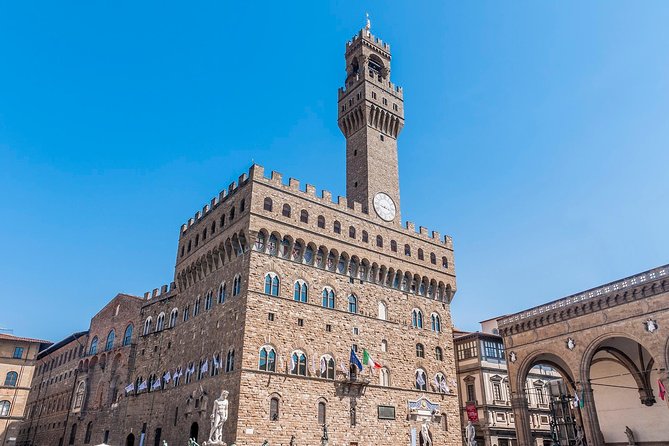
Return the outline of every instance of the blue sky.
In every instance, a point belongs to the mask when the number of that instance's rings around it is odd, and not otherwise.
[[[261,6],[255,2],[119,2],[4,2],[0,7],[0,290],[0,327],[12,328],[15,334],[56,340],[88,326],[88,321],[117,291],[138,294],[172,281],[179,226],[255,162],[344,196],[344,139],[336,126],[337,90],[344,80],[344,42],[363,26],[365,10],[371,13],[373,32],[393,46],[393,81],[405,89],[406,126],[399,140],[402,217],[454,237],[459,290],[452,307],[455,324],[466,329],[477,329],[479,320],[513,312],[668,262],[669,68],[669,2],[395,2],[391,1],[273,2]]]

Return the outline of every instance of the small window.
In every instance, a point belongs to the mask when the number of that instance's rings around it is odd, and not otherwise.
[[[412,310],[412,327],[415,328],[422,329],[423,327],[423,315],[421,311],[417,309],[413,309],[415,310]]]
[[[411,256],[411,249],[410,245],[406,244],[405,244],[404,248],[404,252],[405,256]]]
[[[226,361],[226,365],[225,369],[226,373],[230,372],[234,370],[234,357],[235,353],[234,350],[230,350],[227,355]]]
[[[422,249],[418,249],[417,254],[418,259],[420,260],[424,260],[424,253]]]
[[[298,318],[298,322],[297,320],[298,326],[303,327],[304,325],[304,320],[302,318]]]
[[[426,375],[424,371],[425,370],[419,369],[416,372],[416,389],[425,391],[427,390],[427,386]]]
[[[284,204],[282,210],[282,216],[287,217],[291,217],[291,209],[290,205],[286,204]]]
[[[369,238],[368,232],[363,230],[362,233],[362,241],[368,244]]]
[[[195,247],[198,247],[199,243],[199,234],[197,234],[195,238]]]
[[[436,347],[435,350],[435,359],[439,361],[443,361],[443,352],[441,348],[440,347]]]
[[[431,330],[435,332],[441,332],[441,324],[440,317],[437,313],[433,313],[431,316]]]
[[[268,320],[270,321],[274,321],[275,317],[275,314],[271,312],[269,312],[268,315]]]
[[[388,101],[387,98],[383,98],[382,101],[383,105],[388,105]]]
[[[244,212],[245,208],[245,199],[242,199],[240,203],[240,213]]]
[[[442,257],[442,267],[445,269],[449,268],[448,267],[448,260],[446,256]]]
[[[350,226],[349,229],[349,237],[351,238],[355,238],[356,236],[356,231],[354,227],[352,226]]]
[[[348,299],[348,310],[350,313],[357,314],[358,310],[358,305],[357,298],[355,295],[351,295]]]
[[[273,273],[268,273],[265,277],[264,293],[273,296],[279,296],[279,279],[277,275]]]
[[[233,206],[230,210],[229,215],[229,220],[232,221],[234,219],[235,215],[235,209]]]
[[[107,351],[112,349],[114,345],[115,337],[115,332],[112,328],[108,334],[105,345],[105,350]]]
[[[377,95],[376,92],[372,92],[372,97],[373,99],[377,99]]]
[[[318,224],[318,227],[321,229],[325,229],[325,220],[324,216],[320,215],[317,220]]]
[[[431,264],[435,264],[436,266],[436,255],[433,253],[431,253],[430,256],[430,260]]]
[[[395,103],[393,103],[393,109],[394,111],[398,111],[398,109],[399,109],[397,104]]]
[[[225,225],[226,218],[225,214],[222,214],[220,220],[220,226],[222,229]]]
[[[220,283],[217,295],[218,303],[221,304],[225,302],[226,296],[226,284],[224,283]]]
[[[273,203],[271,198],[268,197],[264,199],[264,205],[263,207],[265,211],[272,211],[273,209]]]
[[[24,349],[23,347],[16,347],[14,348],[13,357],[15,359],[22,359],[23,355]]]
[[[233,288],[232,293],[233,297],[234,297],[240,294],[241,290],[241,277],[242,276],[238,275],[233,279]]]
[[[123,346],[126,346],[131,344],[133,331],[133,326],[134,325],[130,324],[126,327],[124,334],[123,342]]]
[[[327,331],[325,332],[331,332],[332,330],[332,326],[330,324],[326,324],[325,330]]]
[[[306,210],[302,210],[300,214],[300,221],[303,223],[308,223],[309,219],[309,216],[307,211]]]
[[[416,343],[416,356],[420,358],[424,358],[425,356],[424,351],[424,347],[422,344],[418,343],[417,345]]]
[[[322,401],[318,403],[318,425],[322,425],[326,424],[326,403]]]
[[[94,356],[97,352],[98,341],[98,337],[96,335],[91,342],[89,350],[89,354]],[[147,320],[148,324],[148,329],[150,332],[151,320],[150,316]],[[147,334],[149,333],[144,333]]]
[[[382,248],[383,246],[383,239],[381,235],[377,235],[376,240],[376,246]]]
[[[259,356],[259,370],[271,372],[276,372],[276,353],[274,349],[270,346],[265,346],[261,348]]]
[[[302,280],[297,280],[294,285],[294,301],[306,303],[308,300],[308,285]]]
[[[279,419],[279,399],[276,397],[272,397],[270,401],[270,421],[278,421]]]
[[[341,225],[339,221],[335,221],[333,227],[334,232],[338,234],[341,234]]]
[[[353,327],[353,335],[359,335],[359,331],[358,327]]]
[[[18,373],[14,371],[11,371],[6,374],[4,385],[10,387],[14,387],[17,385],[18,377]]]
[[[203,232],[203,236],[202,237],[203,241],[206,240],[207,236],[207,228],[205,228]]]
[[[393,252],[397,252],[397,242],[395,240],[391,240],[391,251]]]
[[[388,344],[386,340],[385,339],[381,341],[381,351],[383,352],[387,352],[388,350]]]
[[[307,362],[306,354],[300,351],[295,351],[291,356],[291,369],[290,373],[295,375],[306,376]]]
[[[383,134],[379,134],[380,140],[383,141],[384,141],[384,136]]]

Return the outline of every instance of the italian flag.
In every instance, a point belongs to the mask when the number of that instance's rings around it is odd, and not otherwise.
[[[378,369],[382,367],[378,362],[374,361],[370,354],[366,351],[368,350],[363,350],[363,364],[369,366],[369,367],[374,369]]]

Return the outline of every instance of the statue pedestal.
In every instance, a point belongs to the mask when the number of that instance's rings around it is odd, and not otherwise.
[[[227,446],[227,443],[224,442],[220,440],[216,440],[218,441],[206,441],[202,443],[202,446]]]

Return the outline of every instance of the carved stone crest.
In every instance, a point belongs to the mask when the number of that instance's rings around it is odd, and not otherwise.
[[[517,360],[517,355],[514,351],[510,352],[509,358],[510,362],[515,363]]]
[[[657,323],[656,321],[649,318],[648,320],[644,322],[645,327],[648,332],[650,333],[654,333],[659,328]]]
[[[566,347],[571,351],[572,349],[573,351],[576,346],[576,344],[573,338],[569,337],[567,341],[566,342]]]

